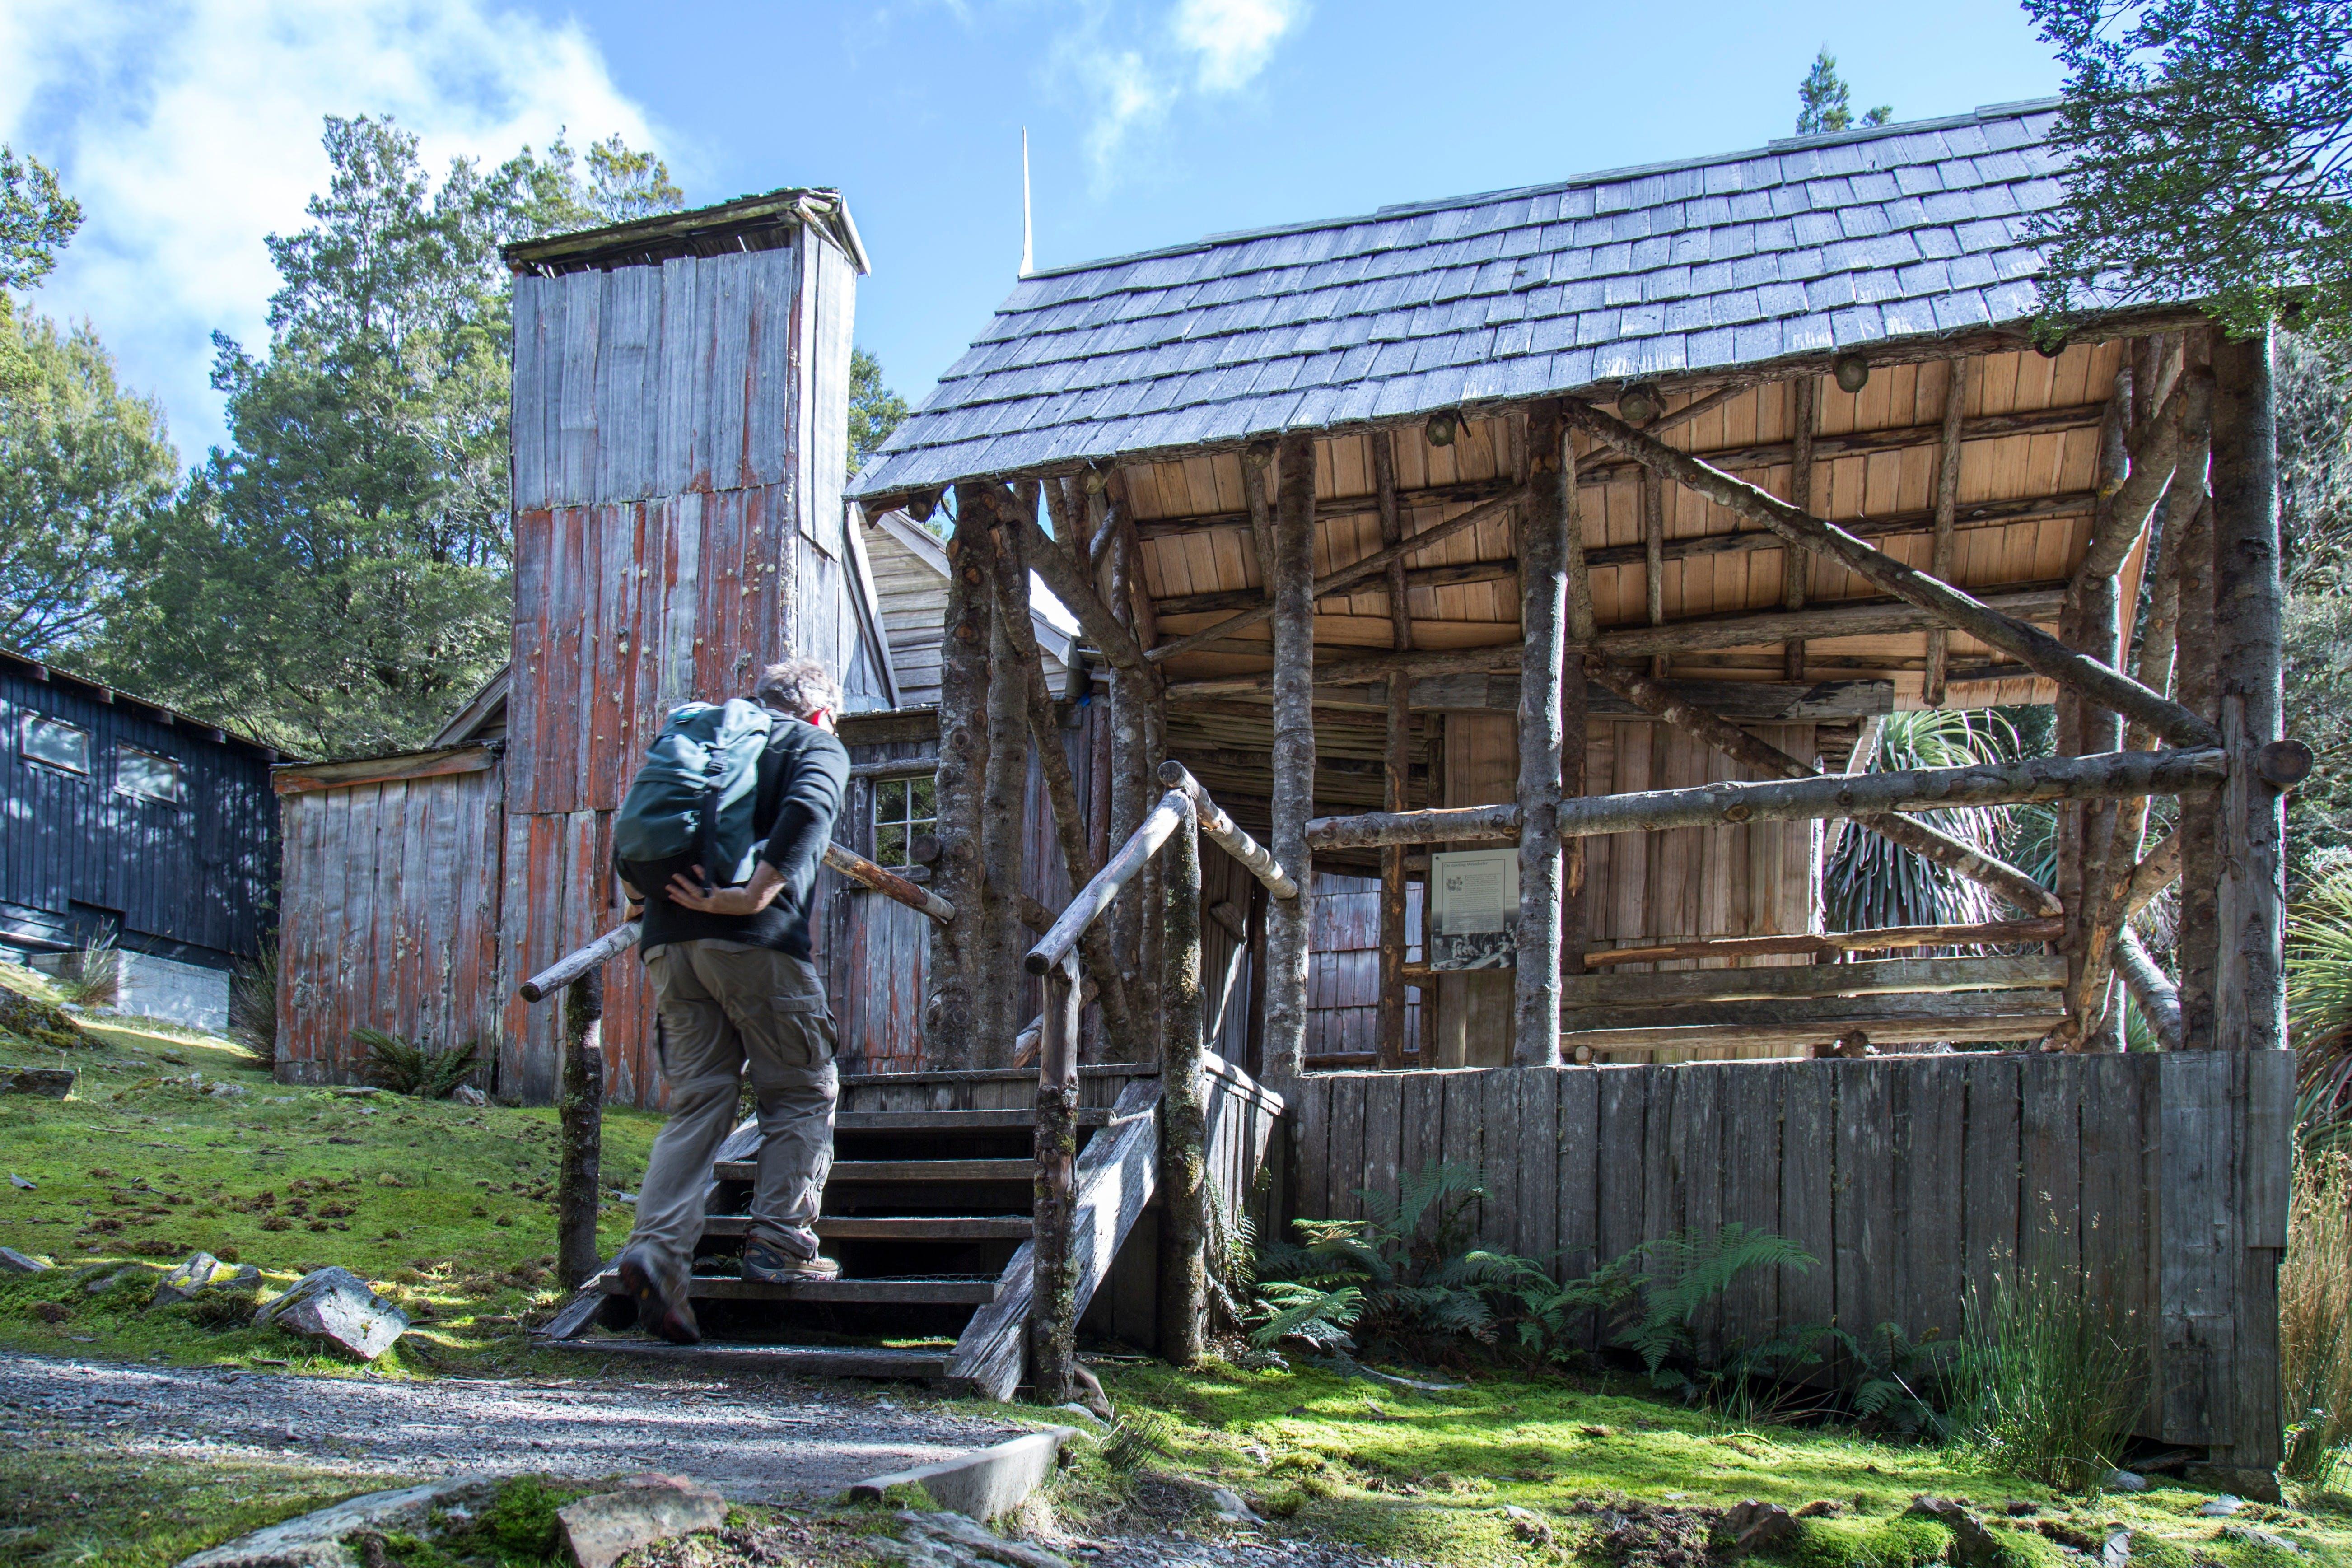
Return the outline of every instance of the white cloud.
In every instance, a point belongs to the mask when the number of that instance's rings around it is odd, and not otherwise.
[[[556,26],[475,0],[349,0],[326,7],[291,0],[1,1],[0,140],[58,166],[87,222],[30,306],[51,315],[89,318],[121,359],[127,382],[161,396],[185,460],[222,438],[220,399],[207,385],[215,329],[254,345],[266,340],[267,299],[278,285],[262,238],[302,226],[304,202],[328,177],[319,134],[326,113],[391,115],[416,135],[436,174],[457,154],[500,162],[527,142],[541,147],[566,125],[575,144],[617,131],[635,146],[659,145],[643,110],[618,89],[594,44],[575,26]]]
[[[1093,100],[1094,110],[1085,141],[1097,188],[1113,181],[1123,152],[1136,137],[1157,128],[1188,94],[1208,98],[1242,93],[1261,75],[1280,43],[1305,25],[1309,0],[1178,0],[1172,9],[1114,43],[1109,12],[1089,5],[1082,24],[1063,37],[1053,56],[1056,75],[1076,80]]]

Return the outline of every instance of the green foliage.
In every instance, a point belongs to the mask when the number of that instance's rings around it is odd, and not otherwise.
[[[352,1029],[352,1037],[368,1050],[367,1069],[381,1086],[397,1092],[431,1100],[446,1099],[474,1068],[478,1053],[478,1042],[469,1041],[456,1049],[435,1052],[422,1043],[385,1031],[365,1026]]]
[[[1392,1345],[1462,1337],[1494,1343],[1496,1314],[1486,1291],[1515,1274],[1518,1260],[1468,1249],[1476,1206],[1485,1195],[1475,1170],[1433,1162],[1404,1180],[1397,1195],[1358,1190],[1368,1217],[1361,1220],[1297,1220],[1306,1245],[1268,1247],[1259,1255],[1260,1296],[1252,1314],[1252,1341],[1264,1348],[1293,1336],[1320,1349],[1354,1349],[1360,1332],[1365,1343]]]
[[[56,983],[64,1000],[82,1007],[112,1006],[121,995],[121,957],[115,946],[113,934],[109,931],[82,942],[67,958]]]
[[[1153,1458],[1165,1458],[1172,1453],[1167,1420],[1150,1409],[1131,1409],[1111,1427],[1104,1441],[1102,1452],[1105,1462],[1117,1471],[1133,1471]]]
[[[855,348],[851,358],[847,473],[853,479],[911,410],[906,401],[884,384],[884,373],[877,358],[864,348]]]
[[[139,568],[131,541],[168,508],[178,477],[178,461],[157,405],[119,385],[114,361],[88,325],[65,332],[48,319],[8,314],[0,296],[0,642],[37,658],[55,658],[89,638],[110,609],[124,576]]]
[[[278,987],[280,953],[275,938],[263,940],[258,955],[254,960],[239,960],[231,974],[226,1036],[251,1052],[264,1069],[275,1069],[278,1049]]]
[[[101,668],[115,679],[306,754],[334,756],[418,745],[508,656],[511,541],[508,467],[509,295],[499,244],[677,203],[662,164],[612,140],[591,146],[586,179],[561,139],[544,158],[528,150],[490,172],[458,158],[436,183],[426,171],[415,136],[387,120],[328,118],[324,137],[331,180],[309,204],[310,226],[267,241],[282,286],[272,299],[266,355],[217,335],[214,385],[226,396],[230,446],[213,452],[176,502],[140,531],[131,549],[146,568],[107,627]]]
[[[2286,599],[2284,621],[2285,732],[2311,744],[2319,760],[2313,774],[2286,796],[2290,886],[2299,889],[2319,875],[2318,862],[2351,841],[2352,837],[2352,338],[2280,333],[2274,381]]]
[[[83,219],[79,205],[63,191],[53,171],[30,156],[20,158],[7,146],[0,143],[0,289],[26,289],[37,285],[54,268],[56,253],[69,241]]]
[[[2080,308],[2162,300],[2210,300],[2233,331],[2253,331],[2293,311],[2302,323],[2338,331],[2352,314],[2352,9],[2332,0],[2026,0],[2026,7],[2069,75],[2053,144],[2073,163],[2065,205],[2036,221],[2035,237],[2051,247],[2044,302],[2053,315]]]
[[[2340,1140],[2352,1123],[2352,865],[2338,864],[2324,871],[2289,911],[2286,951],[2289,1021],[2303,1091],[2298,1116],[2306,1144]]]
[[[2310,1488],[2334,1485],[2352,1447],[2352,1156],[2341,1144],[2316,1153],[2306,1147],[2298,1156],[2291,1202],[2289,1241],[2279,1280],[2282,1371],[2290,1418],[2284,1474]]]
[[[1837,73],[1836,61],[1823,44],[1799,89],[1800,109],[1794,133],[1803,136],[1849,130],[1853,124],[1849,87]],[[1861,122],[1866,126],[1879,126],[1891,120],[1892,106],[1878,106],[1866,112]]]
[[[1964,1435],[1996,1466],[2066,1490],[2090,1487],[2114,1467],[2147,1395],[2149,1371],[2137,1325],[2113,1318],[2078,1268],[2062,1268],[2002,1271],[1989,1294],[1971,1289],[1964,1304],[1965,1350],[1953,1370],[1965,1411]]]
[[[1823,870],[1824,911],[1832,929],[1858,930],[1889,926],[1979,922],[1998,918],[2007,910],[1981,886],[1853,823],[1838,822]],[[1881,772],[1971,765],[2017,755],[2019,737],[2000,710],[1927,710],[1889,714],[1882,721],[1875,749],[1862,771]],[[1917,814],[1925,822],[1990,853],[1999,854],[2010,820],[2004,808],[1979,806]]]

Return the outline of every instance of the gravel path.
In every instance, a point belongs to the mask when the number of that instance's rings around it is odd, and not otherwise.
[[[362,1472],[406,1477],[535,1472],[589,1477],[651,1469],[689,1475],[743,1502],[806,1501],[836,1494],[856,1479],[935,1460],[1012,1436],[1023,1428],[950,1411],[910,1391],[852,1392],[786,1379],[728,1378],[373,1381],[52,1360],[0,1352],[0,1443],[67,1433],[185,1457],[310,1458]]]

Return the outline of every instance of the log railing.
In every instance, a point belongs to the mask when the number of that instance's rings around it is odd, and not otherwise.
[[[601,1045],[604,965],[635,946],[642,936],[642,921],[631,920],[605,932],[525,980],[517,989],[523,1001],[536,1003],[563,992],[560,1166],[558,1189],[559,1273],[568,1288],[577,1288],[603,1267],[597,1246],[604,1065]],[[823,863],[856,882],[945,923],[954,919],[954,907],[946,900],[835,844],[827,844]]]
[[[1083,997],[1078,959],[1080,939],[1156,858],[1167,857],[1161,873],[1163,938],[1160,1189],[1164,1196],[1161,1336],[1168,1358],[1182,1365],[1199,1355],[1206,1292],[1205,1089],[1199,837],[1205,834],[1240,862],[1276,898],[1297,899],[1301,885],[1225,814],[1181,764],[1168,761],[1159,770],[1166,792],[1101,870],[1080,889],[1024,959],[1028,973],[1045,978],[1046,994],[1040,1026],[1030,1338],[1032,1380],[1041,1404],[1057,1405],[1072,1397],[1077,1281],[1073,1261],[1078,1099],[1077,1048]]]

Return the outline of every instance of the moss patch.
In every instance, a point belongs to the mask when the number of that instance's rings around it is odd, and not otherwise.
[[[0,1243],[66,1265],[60,1272],[0,1281],[0,1344],[41,1352],[227,1364],[285,1361],[302,1370],[349,1371],[274,1331],[250,1331],[227,1311],[147,1311],[145,1284],[89,1296],[73,1275],[86,1262],[175,1262],[196,1249],[259,1267],[274,1289],[318,1266],[346,1266],[409,1313],[415,1325],[377,1371],[478,1373],[525,1364],[524,1323],[552,1310],[562,1295],[553,1274],[558,1124],[552,1109],[479,1108],[382,1094],[362,1097],[278,1085],[234,1043],[167,1026],[119,1020],[88,1026],[93,1044],[65,1053],[0,1038],[0,1067],[70,1066],[83,1075],[68,1100],[0,1096],[0,1169],[35,1184],[0,1186]],[[603,1179],[606,1187],[635,1187],[661,1117],[616,1109],[605,1113]],[[610,1252],[626,1237],[632,1210],[614,1203],[603,1215],[599,1241]],[[47,982],[28,970],[0,964],[0,986],[39,992]]]
[[[2008,1568],[2060,1568],[2066,1556],[2035,1527],[2045,1519],[2073,1534],[2102,1540],[2112,1523],[2134,1531],[2134,1561],[2183,1568],[2191,1557],[2233,1568],[2280,1568],[2263,1549],[2231,1541],[2193,1510],[2210,1495],[2161,1485],[2145,1493],[2081,1499],[1990,1469],[1963,1449],[1903,1446],[1822,1428],[1730,1429],[1706,1415],[1616,1386],[1476,1375],[1460,1391],[1419,1395],[1313,1370],[1244,1372],[1213,1362],[1190,1372],[1149,1365],[1121,1369],[1107,1382],[1123,1414],[1157,1413],[1167,1456],[1129,1475],[1113,1470],[1092,1450],[1057,1481],[1054,1505],[1077,1528],[1115,1531],[1180,1515],[1206,1529],[1200,1482],[1233,1488],[1270,1521],[1268,1531],[1323,1532],[1392,1556],[1453,1564],[1515,1564],[1561,1560],[1627,1565],[1676,1561],[1674,1529],[1617,1531],[1626,1516],[1686,1515],[1703,1522],[1742,1500],[1834,1508],[1805,1521],[1789,1560],[1809,1568],[1913,1568],[1950,1558],[1950,1530],[1908,1510],[1917,1494],[1966,1499],[2000,1541]],[[2241,1517],[2308,1547],[2304,1568],[2352,1562],[2352,1519],[2319,1510],[2249,1508]],[[1514,1528],[1507,1508],[1529,1510],[1552,1527],[1558,1545],[1546,1548]],[[2010,1502],[2032,1505],[2032,1517],[2008,1518]]]

